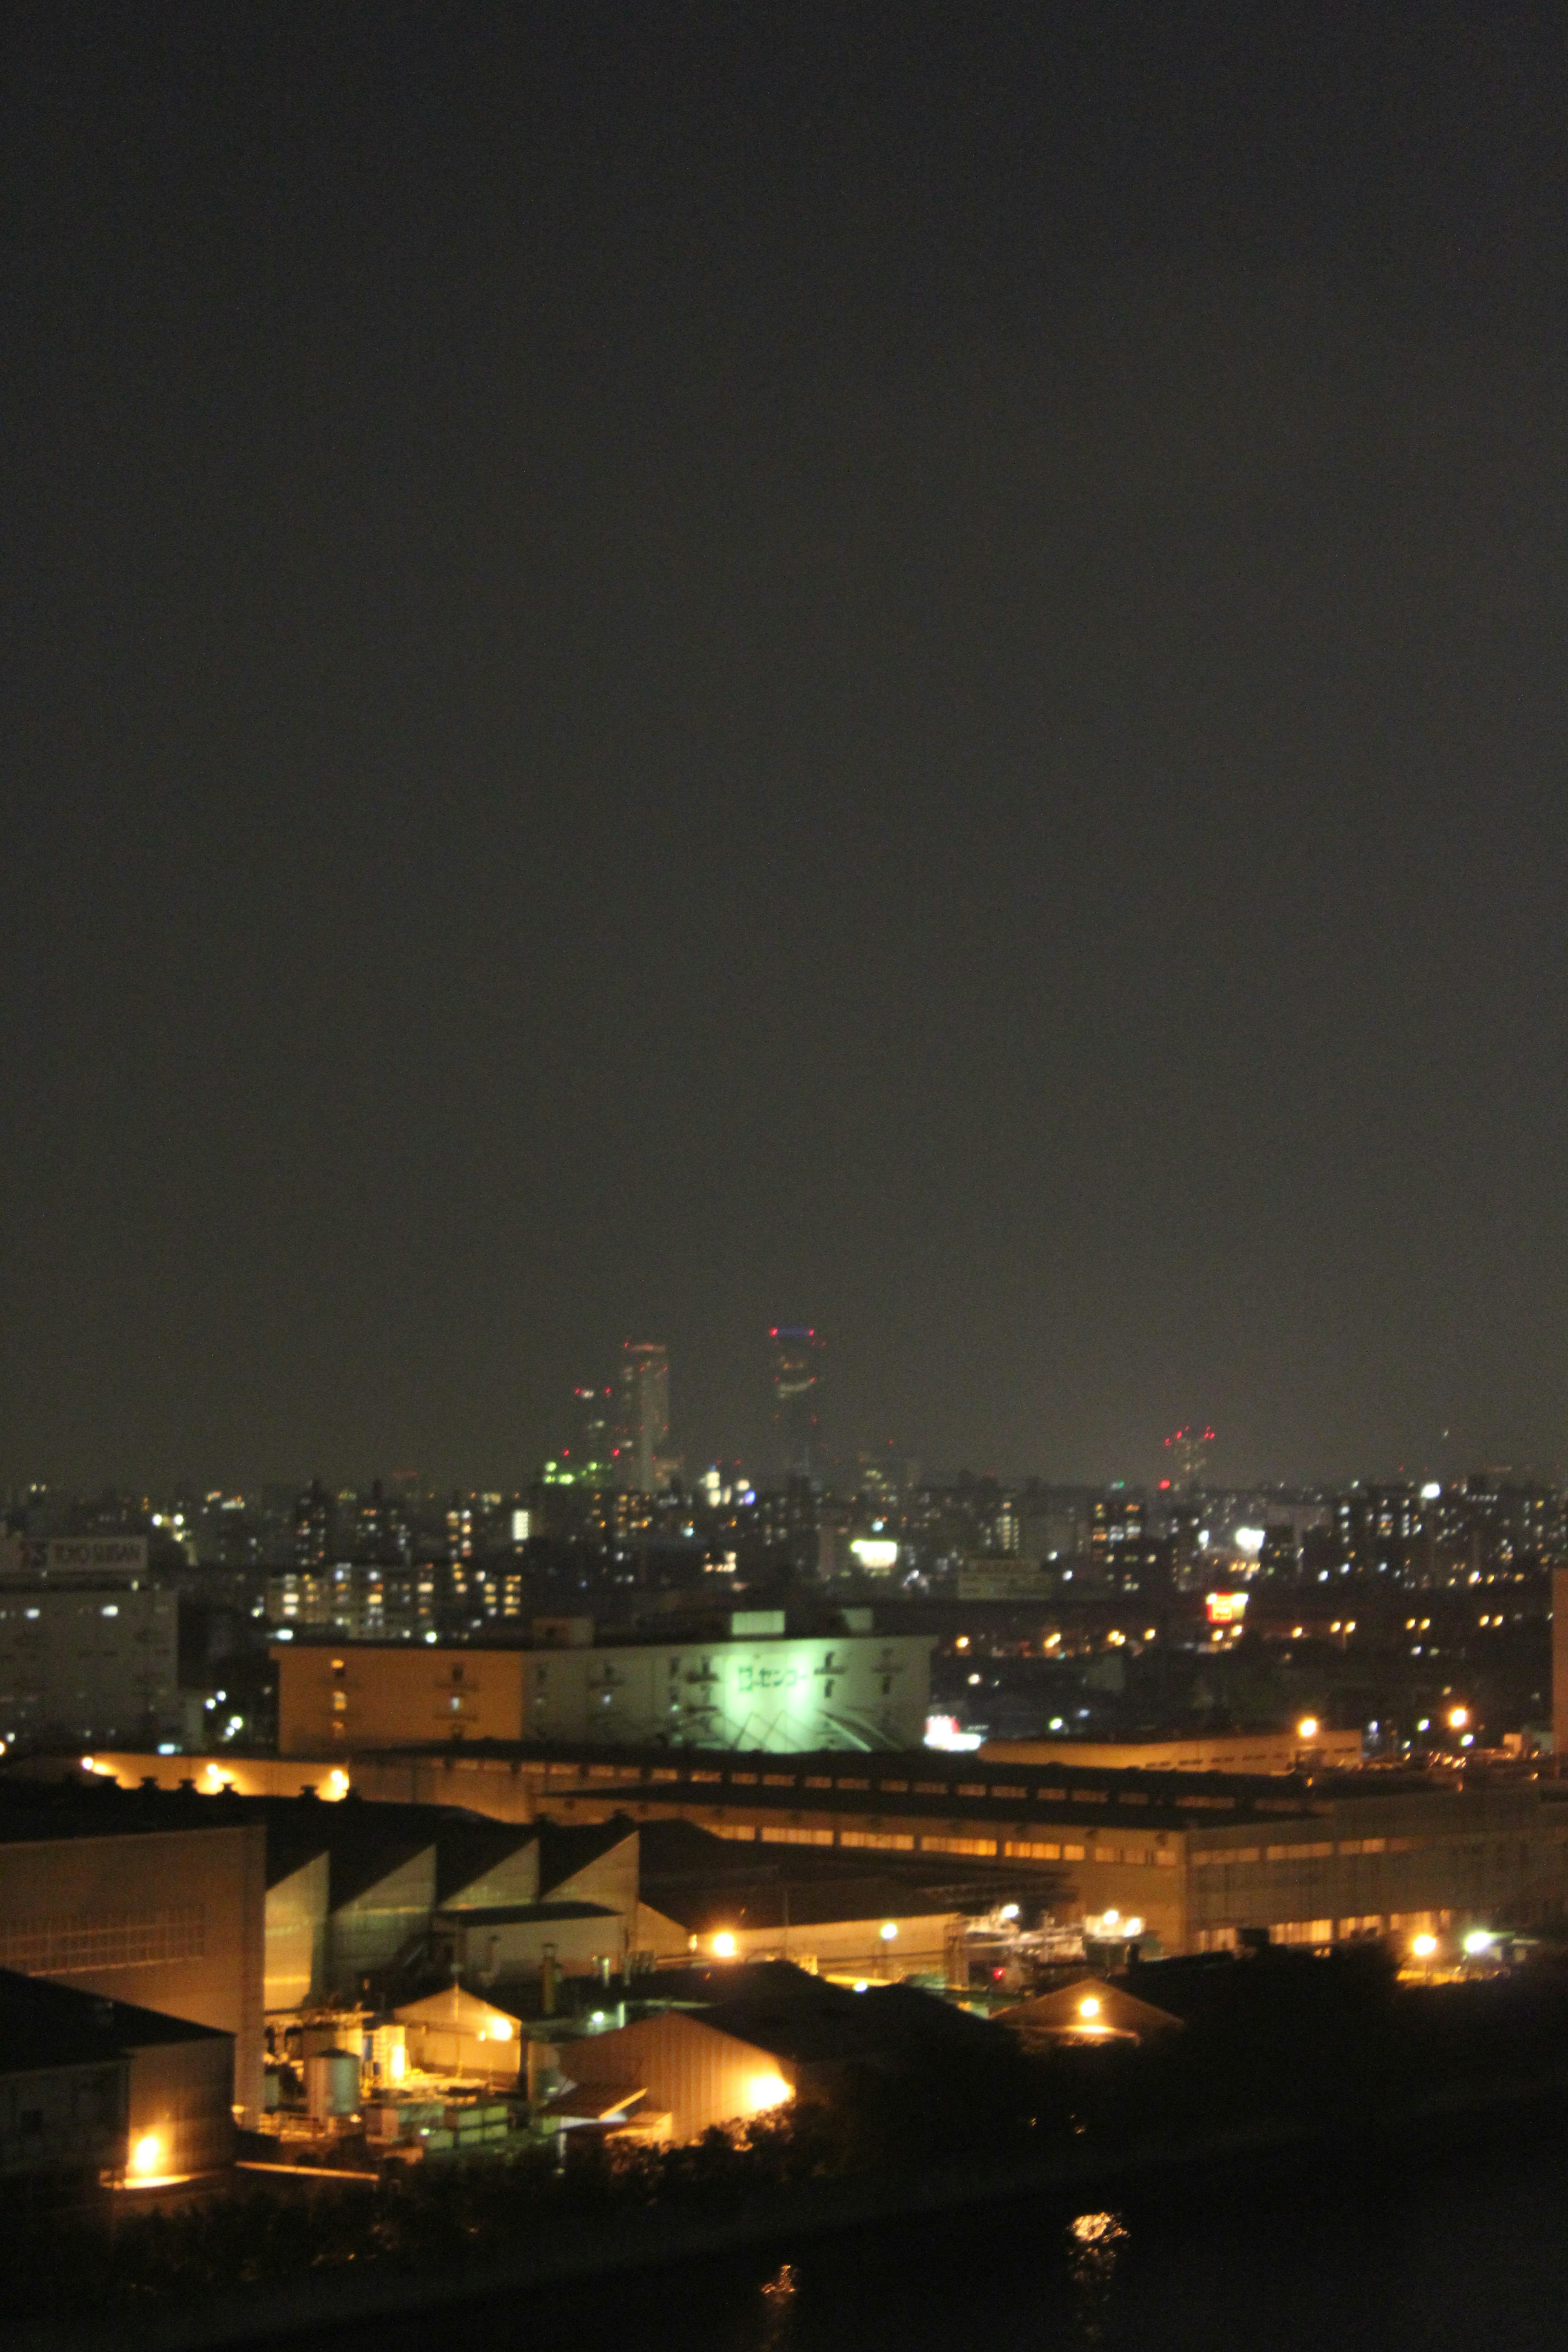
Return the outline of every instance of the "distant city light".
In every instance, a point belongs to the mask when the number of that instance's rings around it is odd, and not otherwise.
[[[1318,1736],[1320,1726],[1317,1718],[1310,1715],[1301,1718],[1297,1727],[1298,1735],[1301,1739],[1310,1741]]]
[[[927,1716],[924,1741],[925,1747],[942,1751],[958,1753],[972,1752],[983,1744],[984,1733],[963,1730],[956,1717],[949,1714]]]
[[[738,1948],[736,1937],[731,1931],[721,1931],[712,1937],[712,1950],[715,1957],[721,1958],[731,1958],[735,1956]]]
[[[1079,2009],[1080,2017],[1089,2020],[1098,2019],[1100,2014],[1100,2003],[1097,1997],[1090,1996],[1079,2000]]]
[[[1244,1618],[1249,1596],[1246,1593],[1216,1592],[1209,1592],[1205,1601],[1207,1621],[1211,1626],[1224,1627],[1239,1625]]]
[[[163,2157],[163,2143],[156,2133],[149,2133],[138,2138],[131,2152],[131,2168],[143,2178],[156,2173]]]
[[[1425,1501],[1433,1501],[1440,1498],[1442,1491],[1441,1484],[1434,1481],[1423,1485],[1420,1489],[1420,1498]]]
[[[1447,1719],[1449,1728],[1461,1731],[1469,1722],[1469,1714],[1468,1708],[1463,1706],[1456,1706],[1450,1709]]]
[[[1260,1554],[1266,1538],[1266,1529],[1254,1527],[1237,1527],[1234,1531],[1233,1539],[1236,1549],[1245,1556],[1255,1558]]]
[[[1421,1933],[1413,1937],[1410,1948],[1414,1957],[1423,1959],[1429,1959],[1435,1956],[1438,1948],[1437,1938],[1430,1933]]]
[[[873,1538],[860,1538],[851,1541],[849,1549],[863,1569],[871,1573],[884,1573],[893,1569],[898,1563],[900,1547],[897,1540]]]
[[[899,1931],[895,1923],[890,1921],[883,1923],[879,1932],[880,1938],[884,1943],[889,1943],[897,1938]]]
[[[1478,1927],[1468,1932],[1463,1938],[1463,1948],[1466,1954],[1472,1958],[1480,1957],[1491,1949],[1495,1941],[1493,1934],[1486,1929]]]

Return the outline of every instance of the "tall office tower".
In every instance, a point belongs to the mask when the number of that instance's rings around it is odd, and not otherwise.
[[[596,1492],[616,1486],[616,1444],[610,1423],[615,1392],[608,1387],[580,1385],[574,1389],[574,1429],[569,1463],[576,1483]]]
[[[821,1341],[815,1330],[805,1327],[774,1327],[770,1332],[773,1446],[778,1467],[788,1476],[811,1478],[819,1475],[823,1466],[820,1423]]]
[[[668,1352],[665,1343],[626,1341],[619,1370],[620,1403],[616,1484],[625,1490],[644,1494],[653,1494],[668,1477],[667,1456],[669,1432]]]

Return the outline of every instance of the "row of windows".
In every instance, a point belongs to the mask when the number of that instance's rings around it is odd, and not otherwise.
[[[1337,1850],[1333,1841],[1318,1841],[1307,1843],[1269,1844],[1261,1851],[1256,1846],[1194,1850],[1190,1857],[1193,1866],[1236,1865],[1255,1864],[1261,1859],[1273,1863],[1331,1858]],[[1375,1838],[1338,1841],[1337,1851],[1341,1858],[1421,1851],[1426,1842],[1414,1838]]]
[[[54,1975],[205,1958],[205,1910],[199,1903],[140,1913],[116,1912],[92,1916],[36,1916],[0,1924],[0,1966],[22,1971]]]
[[[1281,1922],[1269,1925],[1268,1933],[1272,1942],[1287,1945],[1321,1946],[1356,1936],[1379,1935],[1386,1930],[1394,1933],[1428,1933],[1449,1925],[1454,1915],[1448,1910],[1361,1915]],[[1236,1950],[1238,1939],[1238,1927],[1228,1925],[1199,1930],[1195,1940],[1199,1951]]]
[[[1106,1864],[1175,1867],[1178,1858],[1174,1848],[1097,1843],[1091,1850],[1083,1843],[1064,1841],[1009,1840],[1001,1843],[1001,1853],[1007,1859]],[[995,1857],[999,1841],[949,1834],[920,1836],[905,1832],[844,1829],[837,1833],[837,1842],[844,1848],[907,1853],[917,1851]],[[706,1824],[712,1832],[736,1840],[832,1844],[835,1832],[830,1829],[805,1829],[795,1824],[766,1825],[759,1831],[750,1824],[724,1822],[721,1817]]]

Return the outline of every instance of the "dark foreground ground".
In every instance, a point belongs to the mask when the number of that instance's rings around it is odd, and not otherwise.
[[[1523,2352],[1568,2346],[1568,2167],[1557,2100],[1468,2135],[1462,2129],[1422,2155],[1266,2166],[1229,2165],[1144,2184],[1106,2203],[1082,2207],[1053,2198],[791,2242],[539,2294],[288,2339],[340,2352],[419,2352],[458,2338],[484,2347],[563,2343],[580,2352],[972,2352],[1098,2347],[1098,2352]]]

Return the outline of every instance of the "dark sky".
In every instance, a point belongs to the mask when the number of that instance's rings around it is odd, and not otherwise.
[[[1217,1423],[1216,1475],[1342,1476],[1568,1454],[1563,937],[1568,309],[1568,81],[1559,7],[1117,1],[321,5],[46,4],[5,12],[3,1195],[0,1199],[0,1481],[360,1476],[395,1468],[511,1485],[562,1431],[561,1401],[632,1335],[669,1340],[678,1437],[692,1465],[761,1439],[765,1326],[803,1318],[827,1335],[835,1448],[894,1441],[927,1465],[1095,1478],[1152,1472],[1161,1433],[1194,1413]]]

